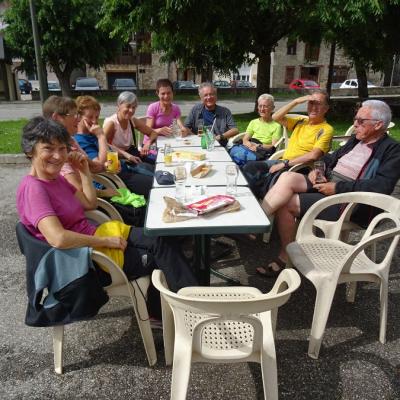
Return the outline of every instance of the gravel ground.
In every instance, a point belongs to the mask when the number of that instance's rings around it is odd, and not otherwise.
[[[53,371],[51,329],[26,327],[23,323],[26,303],[24,268],[24,258],[20,255],[14,232],[17,219],[14,203],[15,190],[19,180],[26,172],[26,166],[0,166],[0,185],[2,192],[0,199],[1,227],[0,257],[3,271],[0,277],[0,399],[110,399],[168,399],[171,377],[171,368],[165,368],[161,332],[155,332],[158,361],[155,367],[149,369],[135,321],[126,301],[111,300],[93,320],[69,325],[66,329],[64,359],[65,371],[62,376],[56,376]],[[379,288],[372,284],[359,285],[355,304],[346,303],[344,287],[338,288],[331,311],[319,359],[314,361],[307,356],[307,338],[311,324],[315,294],[311,284],[303,278],[300,288],[280,310],[278,318],[278,330],[276,343],[280,399],[400,399],[400,314],[396,311],[400,303],[400,252],[397,251],[391,268],[387,340],[385,346],[378,342]],[[193,364],[187,399],[260,399],[263,395],[260,367],[253,363],[227,365]],[[265,245],[259,237],[256,242],[226,240],[235,246],[231,257],[215,264],[215,268],[239,278],[242,282],[267,291],[272,285],[271,281],[257,276],[254,272],[255,266],[264,264],[276,255],[277,243],[273,236],[271,244]],[[400,197],[400,190],[398,186],[395,196]],[[221,284],[215,277],[212,284]],[[378,251],[384,253],[384,247]]]

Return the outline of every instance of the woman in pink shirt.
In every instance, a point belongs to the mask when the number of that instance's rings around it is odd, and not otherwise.
[[[173,87],[171,81],[168,79],[159,79],[156,84],[156,93],[160,100],[149,105],[146,114],[146,125],[154,130],[159,135],[170,136],[172,133],[171,125],[175,119],[178,125],[178,126],[182,133],[182,136],[186,136],[189,130],[185,128],[181,120],[181,113],[180,109],[176,104],[172,103],[173,97]],[[148,143],[149,138],[145,136],[144,143]]]

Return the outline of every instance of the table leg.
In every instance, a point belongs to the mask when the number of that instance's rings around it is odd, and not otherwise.
[[[211,237],[208,235],[194,235],[194,255],[193,260],[194,272],[198,280],[200,285],[205,286],[210,286],[210,247]]]

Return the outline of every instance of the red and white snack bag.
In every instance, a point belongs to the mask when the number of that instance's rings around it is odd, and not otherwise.
[[[235,203],[235,198],[231,196],[223,195],[213,195],[215,196],[208,197],[200,200],[194,203],[188,204],[186,206],[187,209],[196,211],[200,214],[204,214],[225,206]]]

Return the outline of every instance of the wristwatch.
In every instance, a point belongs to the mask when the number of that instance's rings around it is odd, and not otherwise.
[[[284,164],[285,168],[289,168],[289,160],[285,159],[286,160],[282,160],[282,161]]]

